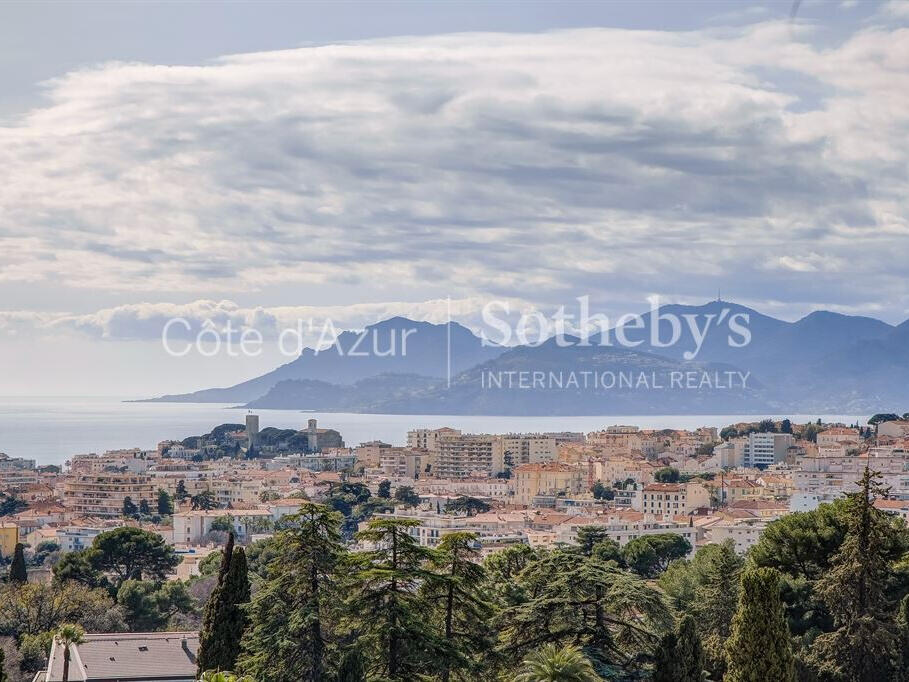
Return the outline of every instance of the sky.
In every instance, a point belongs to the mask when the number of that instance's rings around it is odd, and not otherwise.
[[[641,312],[654,295],[667,302],[701,303],[718,295],[790,321],[818,309],[873,316],[895,324],[908,318],[909,2],[675,2],[2,3],[0,11],[0,395],[146,395],[237,383],[286,361],[270,346],[258,357],[169,357],[160,346],[164,321],[180,315],[197,328],[230,320],[271,333],[287,321],[311,315],[331,317],[340,328],[355,328],[394,314],[440,322],[449,312],[469,325],[490,300],[509,300],[517,309],[550,311],[586,295],[607,316]]]

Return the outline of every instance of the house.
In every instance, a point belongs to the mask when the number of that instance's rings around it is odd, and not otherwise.
[[[192,682],[196,680],[197,655],[199,644],[199,635],[195,632],[155,632],[151,633],[125,633],[85,634],[83,643],[70,646],[69,681],[76,682]],[[49,657],[48,669],[37,674],[34,682],[63,682],[63,648],[56,640],[52,645]]]

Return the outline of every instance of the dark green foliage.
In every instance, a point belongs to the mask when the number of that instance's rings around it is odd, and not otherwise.
[[[122,510],[122,515],[126,517],[133,517],[137,515],[139,511],[138,507],[135,505],[130,496],[126,496],[123,501]]]
[[[420,497],[411,486],[400,486],[395,490],[394,497],[395,500],[407,506],[411,506],[411,507],[419,505],[420,501]]]
[[[655,659],[653,682],[700,682],[704,679],[705,661],[704,653],[694,618],[687,614],[680,622],[677,630],[666,634],[661,641]]]
[[[178,482],[176,488],[176,494],[175,496],[178,501],[182,502],[189,497],[187,490],[186,491],[185,481],[181,479]]]
[[[419,525],[418,521],[407,519],[377,519],[369,522],[367,530],[359,532],[356,537],[359,541],[369,543],[374,549],[355,555],[350,594],[347,604],[351,630],[359,635],[358,640],[368,661],[370,671],[392,680],[411,680],[448,651],[445,642],[429,621],[427,605],[417,589],[435,576],[425,568],[433,553],[420,545],[408,531]]]
[[[5,655],[4,651],[0,648],[0,682],[8,682],[9,679],[5,671],[6,670],[5,661]]]
[[[180,563],[180,558],[175,553],[173,548],[167,545],[161,536],[138,528],[121,527],[96,535],[87,557],[92,567],[108,576],[117,590],[126,579],[142,580],[147,579],[161,581]]]
[[[467,496],[461,496],[451,502],[447,506],[445,512],[463,512],[472,517],[478,513],[484,513],[490,510],[490,505],[476,498]],[[417,504],[420,498],[417,495]]]
[[[234,669],[240,650],[241,641],[246,627],[247,617],[242,606],[250,600],[250,589],[246,557],[243,548],[232,548],[232,534],[224,553],[218,583],[209,598],[204,611],[197,662],[199,675],[206,670],[216,670],[227,671]]]
[[[899,659],[900,635],[894,619],[893,607],[886,594],[887,583],[892,571],[887,551],[892,544],[892,524],[886,514],[873,506],[874,500],[887,492],[880,485],[880,474],[866,470],[860,483],[861,491],[848,495],[845,512],[848,528],[843,542],[833,559],[831,569],[818,579],[815,589],[832,616],[835,628],[832,632],[820,634],[813,642],[810,659],[820,673],[858,682],[871,682],[898,674],[895,662]]]
[[[613,500],[615,496],[615,491],[611,488],[604,485],[601,481],[597,481],[591,488],[591,492],[596,500]]]
[[[344,652],[339,665],[338,672],[335,678],[336,682],[366,682],[366,663],[364,658],[358,647],[354,646]]]
[[[687,539],[677,534],[666,533],[641,536],[628,542],[623,549],[623,557],[629,568],[643,577],[654,578],[667,568],[671,561],[685,557],[691,550],[691,546]]]
[[[192,510],[210,510],[218,508],[218,505],[213,492],[209,488],[200,493],[191,497],[190,500]]]
[[[444,647],[435,663],[441,680],[447,682],[453,673],[472,678],[477,676],[481,668],[482,657],[492,648],[494,637],[489,622],[493,610],[482,589],[485,581],[485,569],[475,561],[479,558],[477,536],[471,533],[457,532],[444,535],[431,562],[437,573],[434,578],[423,583],[423,596],[431,606],[431,614],[444,639]]]
[[[747,569],[742,576],[741,594],[729,637],[725,646],[728,664],[725,682],[795,682],[795,665],[780,595],[780,575],[776,570],[769,568]]]
[[[634,575],[596,557],[582,558],[577,549],[555,549],[528,563],[513,579],[514,587],[508,604],[499,617],[501,652],[507,663],[515,665],[531,650],[545,644],[576,644],[584,648],[595,665],[602,669],[611,666],[633,670],[657,648],[662,634],[671,626],[671,615],[662,593]]]
[[[141,499],[139,506],[139,514],[143,516],[147,516],[151,515],[151,511],[149,503],[146,499]]]
[[[9,580],[12,582],[25,583],[28,579],[25,557],[24,556],[24,546],[21,542],[15,545],[14,553],[9,573]]]
[[[377,496],[386,499],[390,498],[391,494],[391,484],[389,480],[385,479],[379,483],[377,491]]]
[[[167,629],[172,617],[178,614],[189,614],[195,610],[195,602],[186,589],[186,585],[179,581],[156,582],[127,580],[121,586],[117,593],[117,603],[121,608],[128,627],[132,632],[147,632]]]
[[[653,476],[656,482],[665,483],[678,483],[680,475],[678,469],[671,467],[663,467],[655,472]]]
[[[12,495],[0,492],[0,517],[16,514],[26,509],[27,505],[24,501]]]
[[[340,617],[341,591],[337,582],[348,568],[339,566],[345,555],[340,533],[341,516],[326,506],[304,503],[297,514],[287,517],[287,526],[267,545],[275,550],[268,564],[267,579],[261,585],[248,609],[250,622],[242,643],[243,652],[239,664],[241,670],[260,682],[295,682],[325,680],[335,653],[333,646]],[[355,680],[355,660],[347,660],[348,680]]]
[[[166,490],[162,489],[158,489],[156,502],[158,514],[164,516],[172,514],[174,510],[172,498]]]

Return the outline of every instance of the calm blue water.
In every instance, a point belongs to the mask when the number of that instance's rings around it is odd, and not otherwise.
[[[74,454],[129,447],[154,448],[160,440],[203,434],[218,424],[230,422],[243,423],[244,411],[217,404],[126,403],[116,398],[0,397],[0,451],[12,456],[32,458],[43,464],[60,464]],[[404,445],[408,429],[448,426],[470,432],[491,433],[555,431],[592,431],[614,424],[631,424],[646,428],[695,428],[701,426],[721,427],[739,421],[756,421],[769,415],[620,416],[616,417],[488,417],[466,416],[376,415],[301,412],[294,410],[259,410],[260,427],[303,428],[309,418],[317,418],[322,426],[339,430],[349,446],[376,438],[395,445]],[[823,421],[866,422],[867,416],[822,415]],[[815,420],[818,416],[776,415],[798,421]]]

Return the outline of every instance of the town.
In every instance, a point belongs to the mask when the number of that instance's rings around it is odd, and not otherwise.
[[[663,580],[677,562],[690,563],[704,547],[725,547],[741,560],[760,543],[767,527],[796,512],[816,512],[859,490],[867,471],[875,471],[885,492],[872,501],[878,511],[909,521],[909,415],[880,414],[861,424],[764,420],[691,430],[644,430],[632,425],[614,425],[592,432],[473,434],[447,427],[409,430],[404,447],[377,441],[346,445],[342,434],[311,419],[300,430],[260,427],[260,415],[249,413],[243,423],[218,425],[207,434],[160,442],[154,451],[137,448],[73,455],[63,468],[0,453],[0,558],[11,585],[24,582],[53,587],[71,578],[84,587],[110,586],[100,572],[86,568],[86,557],[126,528],[167,551],[169,562],[151,584],[141,570],[121,574],[110,592],[113,609],[97,619],[100,628],[144,633],[176,631],[187,654],[171,660],[195,670],[202,610],[212,592],[225,544],[245,548],[250,558],[266,553],[269,542],[305,505],[315,503],[340,514],[340,540],[352,549],[371,549],[369,530],[379,521],[401,521],[415,547],[437,550],[453,538],[468,538],[471,560],[479,565],[497,555],[583,546],[592,537],[614,549],[622,564],[643,577]],[[17,661],[24,679],[44,680],[59,654],[42,650],[40,636],[50,643],[52,622],[10,625],[15,598],[5,587],[0,602],[0,633],[6,634],[6,659]],[[108,632],[82,647],[107,651],[117,643]]]

